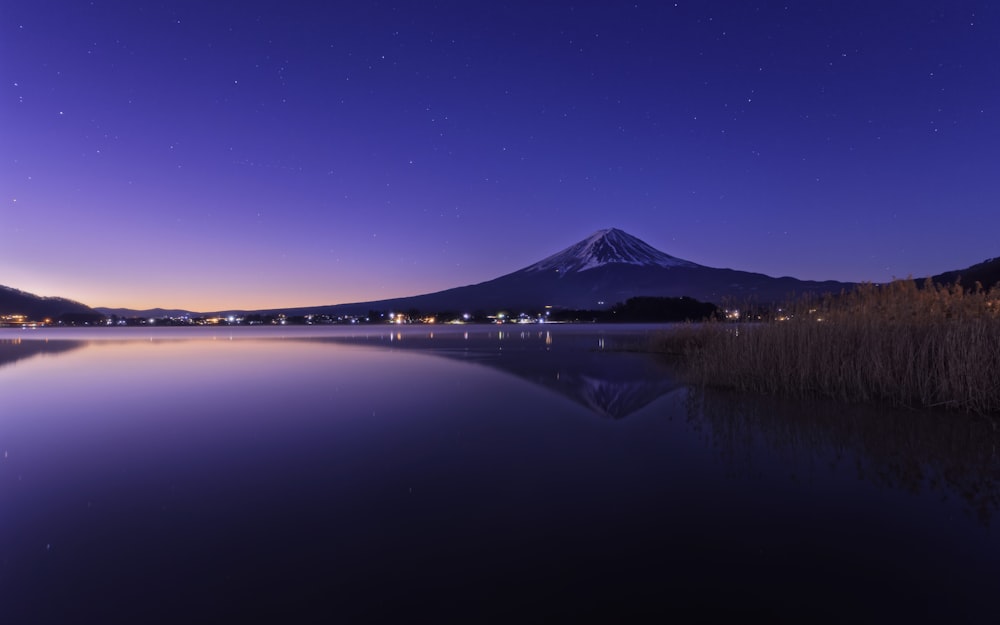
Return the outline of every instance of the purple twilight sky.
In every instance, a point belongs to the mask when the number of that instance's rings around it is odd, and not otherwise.
[[[94,306],[175,307],[202,310],[330,304],[408,295],[479,282],[522,268],[602,228],[619,227],[669,254],[703,264],[811,279],[878,281],[962,268],[1000,253],[1000,7],[987,1],[589,2],[272,2],[1,0],[0,10],[0,283],[39,294],[68,296]]]

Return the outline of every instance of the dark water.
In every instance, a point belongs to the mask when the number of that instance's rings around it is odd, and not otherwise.
[[[0,614],[3,623],[354,622],[552,622],[716,621],[760,616],[770,622],[996,622],[1000,573],[998,432],[989,421],[950,414],[899,413],[821,404],[791,404],[688,389],[657,359],[627,350],[651,329],[556,326],[505,329],[470,327],[308,331],[303,329],[7,332],[0,336]]]

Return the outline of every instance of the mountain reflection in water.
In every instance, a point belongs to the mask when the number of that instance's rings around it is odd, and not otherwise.
[[[752,476],[779,463],[792,480],[809,480],[818,471],[850,470],[858,479],[886,488],[917,494],[924,492],[938,493],[942,498],[958,497],[979,522],[988,526],[1000,509],[1000,433],[992,421],[963,414],[932,411],[904,411],[826,401],[794,401],[685,386],[675,366],[641,350],[645,334],[633,332],[565,332],[553,337],[552,331],[481,331],[471,333],[369,333],[334,339],[339,342],[418,350],[448,358],[473,362],[512,374],[569,398],[599,415],[621,420],[673,392],[686,393],[687,421],[694,430],[701,432],[733,476]]]
[[[404,333],[399,332],[366,333],[329,339],[336,342],[418,350],[452,359],[477,363],[514,375],[565,396],[601,416],[620,419],[639,411],[664,395],[683,388],[675,372],[661,360],[633,350],[641,349],[645,333],[632,331],[602,333],[563,331],[557,334],[550,330],[484,330],[480,327],[470,331]]]
[[[636,348],[662,327],[467,328],[224,328],[33,332],[0,344],[0,511],[0,596],[5,622],[177,623],[197,614],[217,622],[410,622],[567,622],[697,621],[828,622],[992,622],[1000,570],[1000,542],[993,523],[998,509],[997,435],[990,422],[958,414],[902,413],[825,403],[792,403],[683,387],[667,365]]]
[[[51,355],[64,353],[84,347],[87,343],[85,341],[67,340],[50,341],[44,340],[25,340],[14,338],[16,339],[0,339],[0,368],[22,360],[44,355]]]

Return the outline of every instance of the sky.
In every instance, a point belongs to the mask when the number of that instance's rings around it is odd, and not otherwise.
[[[0,284],[43,295],[67,296],[93,306],[183,308],[198,311],[306,306],[399,297],[481,282],[525,267],[603,228],[618,227],[671,255],[705,265],[802,278],[878,282],[957,269],[1000,255],[1000,7],[984,1],[590,2],[397,2],[0,0]]]

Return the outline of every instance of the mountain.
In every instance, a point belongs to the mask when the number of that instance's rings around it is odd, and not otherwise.
[[[426,312],[451,311],[541,310],[545,306],[566,309],[603,309],[637,296],[670,297],[687,297],[719,304],[729,301],[781,302],[794,295],[836,292],[854,287],[853,283],[804,281],[789,277],[774,278],[763,274],[709,267],[671,256],[619,229],[601,230],[555,254],[515,272],[481,283],[418,296],[375,301],[267,312],[284,312],[292,314],[363,314],[370,310],[418,310]]]
[[[184,310],[103,308],[93,309],[65,298],[41,297],[0,285],[0,314],[24,314],[36,319],[56,318],[62,315],[115,315],[123,317],[172,317],[243,313],[303,315],[308,314],[365,314],[372,310],[387,311],[455,312],[538,311],[548,306],[558,309],[581,310],[605,309],[635,297],[687,297],[716,304],[752,302],[763,303],[783,302],[792,297],[807,294],[835,293],[853,288],[857,284],[834,281],[807,281],[724,268],[713,268],[672,256],[619,229],[613,228],[599,231],[557,253],[517,271],[485,282],[422,295],[365,302],[253,311],[235,311],[193,312]],[[986,288],[1000,284],[1000,258],[994,258],[962,270],[945,272],[931,277],[934,282],[948,284],[961,277],[961,284],[969,289],[977,280]]]
[[[564,274],[580,272],[610,264],[619,264],[668,268],[681,267],[691,268],[700,266],[694,263],[673,257],[654,248],[643,241],[618,229],[599,230],[589,237],[570,247],[522,270],[526,272],[538,272],[553,271]]]
[[[245,313],[302,315],[309,314],[367,314],[370,310],[387,311],[455,312],[539,311],[546,306],[570,310],[605,309],[634,297],[688,297],[717,304],[753,301],[760,303],[779,302],[805,294],[835,293],[853,288],[856,284],[834,281],[807,281],[724,268],[713,268],[672,256],[621,230],[613,228],[599,231],[557,253],[517,271],[485,282],[417,296],[332,305],[252,311],[231,310],[197,313],[187,311],[98,309],[106,314],[127,317],[151,317]],[[962,284],[969,288],[977,280],[987,287],[1000,283],[1000,257],[959,271],[946,272],[932,277],[935,282],[949,283],[961,276]]]
[[[30,320],[39,321],[44,319],[89,320],[101,317],[99,313],[85,305],[68,299],[57,297],[43,297],[8,287],[0,285],[0,315],[26,315]]]
[[[932,281],[941,284],[951,284],[958,280],[963,287],[967,289],[972,288],[977,281],[986,289],[1000,285],[1000,256],[971,266],[965,269],[945,272],[931,277]]]
[[[180,309],[170,309],[156,308],[139,310],[124,308],[117,308],[97,307],[96,310],[107,316],[156,318],[158,319],[167,317],[174,318],[197,316],[202,314]]]

